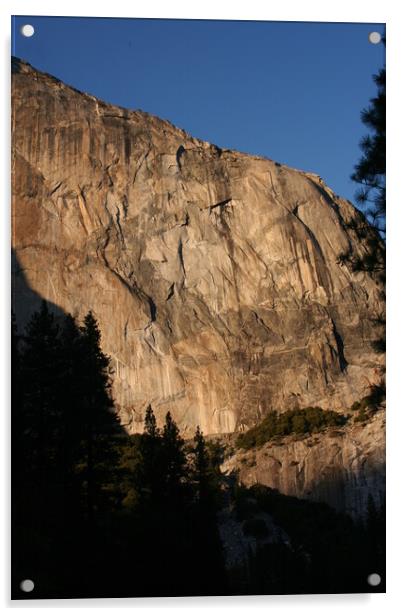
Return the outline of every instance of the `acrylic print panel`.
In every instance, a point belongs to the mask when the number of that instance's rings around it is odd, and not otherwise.
[[[384,592],[385,405],[384,374],[385,112],[384,25],[38,17],[13,17],[12,100],[12,177],[13,219],[12,598],[49,598]]]

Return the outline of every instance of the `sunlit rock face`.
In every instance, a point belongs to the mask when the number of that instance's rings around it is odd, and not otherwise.
[[[362,396],[369,385],[377,381],[381,360],[372,350],[371,341],[377,336],[372,319],[382,309],[377,286],[367,273],[353,273],[337,259],[346,249],[361,255],[367,249],[345,225],[358,214],[351,204],[337,196],[314,174],[297,171],[267,159],[220,148],[194,138],[165,121],[139,111],[130,111],[100,102],[15,59],[12,80],[13,108],[13,245],[16,259],[15,308],[21,327],[42,299],[80,319],[92,308],[101,328],[104,349],[111,357],[114,370],[114,397],[123,424],[130,433],[142,429],[145,407],[151,403],[160,422],[169,410],[185,434],[193,433],[198,424],[205,433],[221,433],[249,427],[271,409],[281,410],[312,404],[340,410]]]
[[[385,411],[381,408],[374,417],[363,423],[350,423],[342,428],[329,428],[325,432],[301,437],[290,436],[270,442],[259,448],[248,451],[241,450],[226,461],[221,469],[226,473],[236,472],[241,483],[247,486],[259,484],[275,489],[284,494],[326,503],[338,510],[346,512],[355,518],[361,518],[367,515],[369,496],[377,509],[383,504],[385,495]]]

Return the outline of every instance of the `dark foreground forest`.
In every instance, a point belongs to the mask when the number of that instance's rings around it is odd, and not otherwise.
[[[12,346],[12,591],[13,599],[54,598],[307,593],[384,592],[384,581],[374,589],[367,586],[367,575],[373,572],[384,573],[384,511],[369,501],[366,520],[355,521],[325,505],[288,497],[263,486],[241,487],[235,476],[225,476],[219,471],[225,448],[219,441],[206,440],[198,428],[192,441],[184,441],[169,412],[162,427],[158,427],[151,406],[146,411],[143,434],[128,436],[120,427],[114,412],[111,391],[112,374],[109,358],[102,352],[99,326],[91,312],[80,325],[69,315],[60,323],[43,301],[41,309],[33,315],[24,332],[19,332],[13,321]],[[24,578],[34,580],[34,591],[24,593],[19,586]],[[232,540],[239,529],[244,540],[239,543]]]

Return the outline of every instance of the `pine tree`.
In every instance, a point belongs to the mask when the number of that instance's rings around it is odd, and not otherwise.
[[[18,334],[15,321],[12,326],[13,356],[12,443],[12,503],[14,572],[18,571],[20,576],[25,567],[32,567],[38,560],[38,550],[43,560],[49,556],[53,539],[52,531],[57,524],[60,511],[61,494],[57,463],[58,452],[60,444],[60,357],[59,331],[53,313],[49,311],[47,303],[43,301],[39,310],[32,315],[23,335]]]
[[[88,314],[82,327],[78,327],[70,315],[66,315],[61,331],[47,305],[44,301],[39,311],[33,314],[23,336],[19,336],[14,322],[12,333],[13,357],[13,449],[13,575],[18,584],[26,571],[37,570],[42,579],[51,580],[55,570],[60,581],[60,588],[84,588],[92,594],[106,578],[107,565],[117,556],[122,539],[116,531],[116,510],[120,497],[120,470],[119,463],[120,435],[116,419],[111,411],[113,403],[110,391],[111,379],[110,360],[102,351],[99,327],[92,313]],[[113,586],[121,577],[112,573],[107,580]],[[52,580],[58,589],[59,582]]]
[[[156,419],[152,408],[149,404],[146,410],[144,429],[145,433],[152,439],[156,439],[160,437],[160,432],[157,426]]]
[[[81,474],[86,486],[86,508],[89,521],[93,522],[96,511],[108,506],[109,496],[112,500],[118,496],[113,493],[113,472],[118,466],[118,453],[114,444],[118,423],[112,410],[110,358],[103,353],[100,344],[101,336],[98,324],[93,314],[89,312],[86,316],[82,327],[80,344],[82,356],[77,377],[80,387],[80,410],[83,433],[82,446]]]
[[[164,478],[164,469],[162,459],[162,440],[151,405],[147,406],[144,424],[144,432],[140,437],[138,449],[139,453],[134,471],[134,478],[135,488],[139,498],[142,508],[157,508],[161,503],[163,494]]]
[[[23,346],[21,354],[21,378],[24,384],[21,418],[23,424],[20,428],[25,436],[25,450],[27,469],[28,473],[35,474],[34,483],[41,494],[45,492],[49,474],[53,474],[54,464],[57,448],[57,437],[60,414],[58,389],[59,385],[60,345],[58,337],[59,329],[55,322],[53,313],[48,310],[47,302],[43,301],[40,310],[32,315],[23,338]]]
[[[20,337],[18,333],[18,329],[14,312],[12,312],[11,325],[11,350],[12,372],[12,391],[17,397],[19,393],[18,388],[20,382],[21,359],[20,357]]]
[[[11,330],[11,386],[12,408],[12,423],[13,427],[12,432],[13,437],[19,437],[23,428],[23,424],[21,416],[22,392],[21,363],[20,338],[14,313],[12,313]]]
[[[194,438],[195,445],[194,448],[194,469],[195,471],[194,476],[197,488],[199,502],[204,502],[208,495],[208,490],[210,482],[210,474],[209,469],[210,463],[204,437],[198,425],[196,431]]]
[[[19,335],[14,312],[12,313],[11,332],[11,395],[12,413],[11,417],[12,425],[12,447],[11,451],[12,457],[12,484],[13,514],[18,512],[20,508],[17,497],[23,493],[22,487],[26,473],[26,464],[25,460],[26,448],[26,441],[24,432],[27,428],[27,423],[24,417],[22,404],[23,400],[23,382],[21,372],[22,367],[20,345],[21,336]],[[14,504],[16,507],[14,511]]]
[[[144,433],[140,435],[138,448],[139,454],[134,474],[135,489],[138,496],[138,505],[135,511],[136,518],[135,527],[137,531],[136,548],[142,559],[145,579],[154,579],[159,593],[172,592],[172,585],[183,579],[184,574],[183,570],[188,566],[186,543],[188,532],[186,517],[187,506],[185,485],[187,481],[184,442],[180,436],[178,428],[168,412],[162,432],[158,429],[152,407],[147,407],[144,425]]]
[[[194,437],[193,460],[193,473],[195,493],[195,500],[192,512],[192,541],[195,558],[194,566],[198,572],[198,577],[202,578],[202,586],[205,592],[214,592],[214,587],[222,583],[223,564],[221,546],[216,516],[218,505],[217,495],[219,488],[219,469],[214,467],[206,442],[198,425]]]
[[[361,206],[364,213],[356,216],[347,225],[358,241],[363,243],[365,251],[358,254],[351,248],[338,257],[338,263],[347,265],[355,272],[366,272],[376,280],[378,285],[380,295],[385,301],[385,272],[386,260],[385,247],[386,225],[386,74],[385,67],[372,77],[377,87],[377,95],[370,100],[369,106],[361,111],[361,119],[371,132],[360,140],[362,156],[354,168],[351,179],[361,186],[356,194],[357,203]],[[372,320],[379,337],[371,343],[375,351],[381,353],[385,352],[385,313],[381,309]]]
[[[366,215],[370,222],[381,234],[385,234],[386,192],[385,180],[386,172],[386,162],[385,158],[386,150],[386,76],[385,67],[372,77],[378,89],[376,97],[371,99],[368,108],[364,109],[361,114],[362,121],[373,133],[362,138],[360,145],[363,155],[360,160],[355,166],[355,171],[350,178],[361,186],[356,195],[357,202],[364,207]]]
[[[81,407],[84,394],[84,360],[82,344],[82,332],[71,315],[67,314],[64,319],[61,335],[61,354],[62,358],[60,380],[60,390],[62,394],[60,403],[62,418],[61,426],[62,434],[62,441],[59,451],[58,467],[60,476],[64,486],[64,510],[77,513],[80,511],[80,496],[81,490],[80,483],[77,473],[77,468],[80,462],[83,437],[83,424]]]
[[[351,265],[352,271],[365,271],[370,273],[383,285],[385,281],[385,255],[386,183],[386,77],[385,67],[372,77],[377,87],[377,95],[370,100],[369,106],[361,111],[361,120],[369,129],[371,134],[364,136],[360,142],[362,156],[354,168],[351,179],[361,186],[356,193],[356,201],[362,208],[365,214],[356,217],[348,223],[348,227],[354,232],[358,240],[364,240],[366,248],[365,253],[358,256],[350,251],[340,255],[339,262]]]
[[[179,504],[180,497],[183,495],[184,482],[187,471],[186,458],[184,450],[184,440],[181,438],[179,430],[169,411],[166,415],[162,436],[163,458],[166,497],[174,503]]]

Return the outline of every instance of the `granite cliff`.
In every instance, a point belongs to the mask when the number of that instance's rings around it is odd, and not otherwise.
[[[385,492],[385,409],[381,407],[370,419],[362,423],[350,421],[346,426],[339,428],[329,428],[323,432],[304,436],[288,436],[273,440],[260,447],[249,451],[239,450],[229,457],[222,466],[222,470],[229,475],[234,472],[242,485],[249,486],[259,484],[278,490],[281,494],[327,503],[339,511],[343,511],[355,518],[365,517],[370,495],[377,509],[384,503]]]
[[[151,403],[160,421],[169,409],[184,433],[193,433],[197,423],[205,433],[223,433],[249,427],[271,409],[281,410],[311,404],[340,411],[362,397],[369,386],[380,379],[382,361],[370,345],[377,335],[372,319],[382,310],[380,291],[372,277],[338,262],[339,253],[347,251],[361,256],[368,248],[347,225],[360,216],[351,203],[335,195],[316,174],[299,171],[267,159],[224,149],[194,138],[168,122],[140,111],[131,111],[101,102],[14,58],[12,81],[12,127],[14,308],[22,326],[43,297],[63,313],[71,313],[79,319],[91,308],[102,329],[104,350],[111,356],[114,370],[114,396],[123,426],[131,433],[142,429],[145,407]],[[304,454],[296,444],[288,455],[299,462]]]

